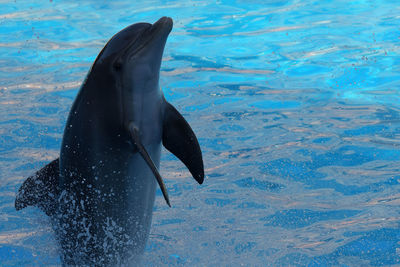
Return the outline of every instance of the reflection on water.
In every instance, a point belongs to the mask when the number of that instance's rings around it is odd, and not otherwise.
[[[0,2],[0,184],[0,263],[9,266],[50,266],[59,264],[57,249],[47,220],[39,211],[32,208],[17,213],[13,206],[16,190],[25,178],[58,155],[65,120],[75,95],[91,64],[108,38],[127,25],[140,21],[153,22],[164,15],[174,17],[174,29],[167,43],[160,82],[167,99],[182,112],[196,132],[203,150],[207,177],[203,186],[196,186],[181,163],[164,150],[161,170],[170,193],[173,208],[166,207],[159,191],[153,218],[153,226],[145,257],[147,266],[173,265],[192,266],[229,265],[237,266],[294,265],[336,265],[355,266],[400,264],[400,233],[399,229],[400,197],[399,143],[400,129],[399,85],[400,45],[398,5],[390,0],[368,1],[297,1],[155,1],[134,4],[130,1],[115,1],[104,3],[94,1]]]

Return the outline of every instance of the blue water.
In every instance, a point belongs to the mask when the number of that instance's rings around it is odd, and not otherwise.
[[[17,213],[14,209],[15,193],[25,178],[58,155],[65,121],[72,102],[82,81],[99,51],[111,36],[126,26],[139,21],[154,22],[162,16],[172,16],[175,24],[166,46],[160,82],[167,99],[183,113],[198,136],[203,151],[207,178],[202,186],[197,185],[181,162],[164,150],[160,172],[165,178],[173,208],[167,208],[159,191],[157,196],[151,233],[145,255],[145,266],[383,266],[400,265],[400,7],[397,0],[325,0],[135,1],[0,1],[0,266],[58,266],[60,261],[50,225],[44,214],[32,207]]]

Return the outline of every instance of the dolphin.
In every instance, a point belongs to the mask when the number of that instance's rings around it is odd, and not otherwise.
[[[145,23],[133,24],[113,36],[98,55],[81,87],[73,104],[66,123],[59,157],[25,180],[19,189],[15,202],[15,209],[20,210],[28,206],[36,206],[49,216],[60,248],[62,264],[68,266],[99,266],[136,265],[144,251],[151,224],[156,188],[158,184],[169,207],[170,202],[166,188],[158,171],[160,162],[161,144],[184,163],[198,183],[202,184],[204,179],[204,170],[201,150],[195,134],[184,118],[171,104],[167,102],[159,85],[160,68],[165,44],[173,25],[172,18],[163,17],[153,24]]]

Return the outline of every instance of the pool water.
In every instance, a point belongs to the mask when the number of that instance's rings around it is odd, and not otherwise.
[[[0,1],[0,266],[60,266],[60,261],[49,221],[39,210],[31,207],[17,213],[14,208],[15,193],[26,177],[58,156],[65,120],[78,89],[96,56],[111,36],[128,25],[143,21],[152,23],[164,15],[174,18],[174,28],[166,45],[160,83],[166,97],[187,119],[196,133],[203,151],[207,179],[202,186],[197,185],[181,162],[163,149],[161,172],[169,191],[172,209],[166,205],[160,191],[157,192],[151,232],[144,258],[144,266],[383,266],[400,265],[400,7],[397,0],[325,0],[133,1],[17,1]]]

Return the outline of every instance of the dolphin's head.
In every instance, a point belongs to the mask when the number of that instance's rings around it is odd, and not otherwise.
[[[107,73],[110,78],[123,90],[129,90],[130,94],[142,90],[147,90],[158,89],[159,74],[164,47],[168,36],[172,29],[173,23],[171,18],[167,17],[163,17],[153,24],[145,23],[137,23],[127,27],[112,37],[96,59],[93,68],[100,68],[102,73]]]
[[[84,86],[88,90],[95,90],[96,99],[102,106],[108,117],[113,120],[117,119],[126,127],[131,121],[138,125],[142,124],[143,112],[147,113],[147,118],[157,119],[157,107],[155,103],[159,103],[163,97],[159,85],[159,78],[161,62],[165,44],[173,25],[172,19],[168,17],[163,17],[153,24],[145,23],[137,23],[127,27],[113,36],[105,46],[96,59],[88,76]],[[107,106],[108,105],[112,106],[113,112]],[[146,133],[146,136],[155,136],[151,135]]]
[[[162,129],[162,103],[164,99],[159,86],[159,77],[161,62],[165,44],[173,25],[172,19],[168,17],[163,17],[153,24],[145,23],[137,23],[124,29],[111,38],[97,58],[88,77],[88,83],[94,82],[97,91],[96,98],[101,98],[101,103],[103,108],[102,119],[109,118],[114,121],[119,121],[129,135],[133,150],[140,153],[154,174],[168,204],[170,206],[167,192],[165,186],[154,162],[152,156],[159,157],[156,152],[152,154],[146,151],[160,145]]]

